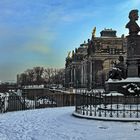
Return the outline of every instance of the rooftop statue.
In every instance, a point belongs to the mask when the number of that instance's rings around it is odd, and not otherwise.
[[[95,26],[92,32],[92,38],[94,38],[96,33],[96,28]]]
[[[71,55],[71,51],[69,51],[67,57],[68,58],[72,57],[69,55]]]
[[[95,49],[94,44],[92,40],[88,39],[88,47],[87,52],[88,56],[95,53]]]
[[[137,21],[139,17],[138,14],[138,10],[136,9],[132,10],[131,10],[129,14],[129,19],[131,20],[127,23],[126,28],[130,29],[129,30],[129,34],[133,36],[138,35],[139,31],[140,31],[140,27],[139,26],[136,22]]]

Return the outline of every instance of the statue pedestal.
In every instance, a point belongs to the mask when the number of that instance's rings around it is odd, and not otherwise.
[[[140,36],[138,35],[132,36],[128,35],[130,36],[127,36],[127,65],[128,71],[127,76],[130,77],[139,77],[140,73]]]
[[[128,37],[127,35],[127,59],[134,59],[134,58],[138,59],[139,58],[140,60],[140,35],[137,35],[133,36],[129,35]]]
[[[109,79],[109,80],[105,82],[105,89],[106,93],[109,93],[113,91],[120,93],[127,94],[129,94],[124,87],[128,85],[133,83],[133,84],[138,86],[139,88],[140,86],[140,78],[138,77],[131,77],[121,80],[115,80]]]
[[[128,67],[127,76],[130,77],[139,77],[140,75],[140,59],[134,59],[136,58],[132,59],[127,59],[127,69]]]

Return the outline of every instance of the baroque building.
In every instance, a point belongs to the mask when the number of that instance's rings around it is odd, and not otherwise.
[[[86,88],[90,89],[97,88],[101,88],[103,87],[105,82],[108,78],[108,74],[111,69],[113,65],[117,63],[119,56],[123,56],[125,61],[126,57],[126,39],[123,34],[120,38],[116,36],[116,31],[111,29],[104,29],[104,30],[100,32],[100,37],[95,37],[96,28],[94,28],[92,34],[91,39],[88,39],[86,43],[84,40],[84,43],[80,45],[81,46],[72,51],[72,53],[69,52],[69,53],[66,59],[65,72],[65,86],[69,88],[69,87],[80,88]]]

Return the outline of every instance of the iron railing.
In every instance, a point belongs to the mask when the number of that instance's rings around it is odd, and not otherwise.
[[[80,93],[76,94],[76,105],[75,112],[81,115],[86,116],[101,117],[118,118],[140,118],[140,96],[138,95],[132,96],[134,95],[117,95],[113,96],[113,94],[109,94],[111,95],[100,93],[102,92],[94,93],[95,92],[90,93],[84,92],[86,93]]]
[[[14,111],[22,110],[33,109],[45,108],[52,107],[57,107],[70,106],[74,106],[75,104],[75,94],[56,93],[51,93],[53,94],[47,94],[44,96],[29,96],[21,95],[21,96],[13,94],[10,94],[7,96],[0,97],[0,111],[1,113],[5,112]]]

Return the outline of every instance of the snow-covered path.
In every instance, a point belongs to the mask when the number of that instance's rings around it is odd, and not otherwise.
[[[74,110],[74,107],[65,107],[61,108],[49,108],[45,109],[33,110],[14,112],[4,113],[6,114],[0,114],[0,140],[138,140],[140,135],[140,123],[131,123],[111,122],[107,122],[91,120],[76,118],[71,115]]]

